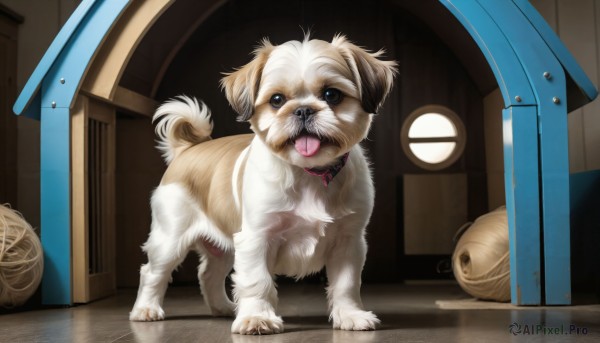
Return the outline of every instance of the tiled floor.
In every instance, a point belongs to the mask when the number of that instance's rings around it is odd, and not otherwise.
[[[234,335],[230,334],[231,318],[212,318],[196,288],[169,288],[164,308],[167,316],[166,321],[147,323],[128,322],[128,313],[134,301],[135,290],[122,290],[116,296],[89,304],[68,308],[39,310],[0,315],[0,342],[232,342],[236,343],[259,342],[467,342],[507,342],[516,341],[539,342],[600,342],[600,306],[541,308],[470,310],[444,310],[436,307],[435,300],[457,299],[465,296],[456,285],[442,284],[398,285],[365,285],[362,290],[365,307],[377,313],[382,321],[382,326],[375,332],[348,332],[331,329],[328,319],[324,290],[322,286],[311,284],[281,285],[279,290],[280,298],[279,310],[285,322],[285,333],[271,336],[250,336]]]

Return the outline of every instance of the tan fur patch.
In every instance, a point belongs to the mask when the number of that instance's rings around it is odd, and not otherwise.
[[[232,175],[236,160],[244,149],[249,146],[254,134],[245,135],[236,135],[208,141],[191,147],[181,153],[172,161],[164,175],[160,184],[181,183],[189,190],[193,198],[197,200],[200,206],[209,218],[222,232],[230,237],[241,229],[241,216],[236,207],[232,187]],[[242,180],[239,179],[239,190],[241,195]]]

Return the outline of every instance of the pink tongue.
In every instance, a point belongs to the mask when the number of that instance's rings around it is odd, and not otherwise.
[[[299,137],[295,141],[295,148],[302,156],[309,157],[315,155],[319,151],[320,147],[320,143],[321,143],[319,139],[313,136],[308,135],[304,135]]]

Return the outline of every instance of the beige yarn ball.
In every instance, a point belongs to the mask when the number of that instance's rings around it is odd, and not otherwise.
[[[508,226],[506,207],[502,207],[480,217],[466,230],[457,243],[452,259],[454,275],[459,284],[466,292],[474,297],[485,300],[492,300],[502,302],[511,301]]]
[[[37,289],[41,281],[43,270],[43,252],[40,240],[32,228],[19,213],[3,205],[0,205],[0,306],[9,308],[23,305],[33,294]]]

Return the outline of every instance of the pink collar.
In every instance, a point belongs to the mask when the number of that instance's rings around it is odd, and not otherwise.
[[[323,169],[317,168],[303,168],[306,172],[312,175],[321,177],[323,183],[326,188],[333,179],[341,170],[345,165],[348,159],[349,152],[341,156],[337,163]]]

